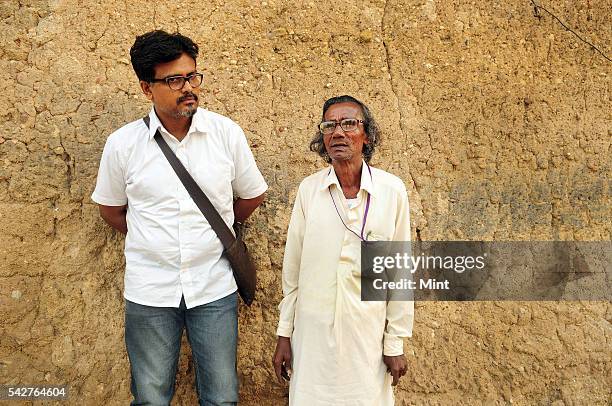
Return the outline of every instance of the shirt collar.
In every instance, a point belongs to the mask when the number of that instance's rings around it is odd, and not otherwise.
[[[375,196],[375,192],[371,172],[371,167],[368,171],[368,165],[362,160],[361,176],[360,185],[360,190],[364,190],[368,192],[371,196]],[[340,189],[341,187],[338,179],[334,169],[332,165],[330,165],[327,175],[324,179],[322,185],[321,190],[328,188],[334,184]]]
[[[188,131],[187,135],[195,132],[202,133],[206,133],[208,129],[207,121],[205,115],[205,110],[201,108],[198,108],[192,119],[191,125]],[[157,115],[156,115],[154,107],[152,107],[149,116],[150,121],[149,132],[149,139],[153,139],[158,129],[165,132],[169,134],[169,133],[163,126]]]

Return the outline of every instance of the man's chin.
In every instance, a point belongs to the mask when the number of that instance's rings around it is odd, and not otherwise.
[[[194,116],[197,110],[197,105],[193,105],[179,111],[179,115],[182,117],[190,118]]]
[[[352,155],[347,153],[333,153],[329,155],[331,156],[330,157],[333,162],[341,163],[342,162],[347,162],[351,160],[352,159]]]

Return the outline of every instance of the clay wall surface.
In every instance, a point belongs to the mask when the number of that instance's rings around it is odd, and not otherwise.
[[[201,45],[198,67],[206,76],[200,104],[240,123],[270,188],[266,202],[249,221],[248,242],[260,269],[260,289],[254,306],[240,309],[239,371],[242,405],[285,405],[286,388],[276,385],[270,361],[274,350],[285,234],[298,182],[325,164],[307,148],[319,120],[323,101],[332,96],[350,93],[368,104],[382,127],[384,140],[372,164],[402,177],[410,193],[413,239],[431,240],[611,240],[610,164],[612,63],[528,0],[474,2],[465,0],[309,1],[266,0],[154,1],[3,0],[0,4],[0,251],[0,383],[69,383],[72,405],[128,404],[129,374],[123,339],[123,238],[103,223],[91,198],[105,137],[117,128],[146,114],[151,106],[141,93],[127,53],[136,35],[157,28],[184,33]],[[414,335],[405,345],[410,370],[396,391],[397,404],[503,404],[604,405],[611,401],[612,308],[609,302],[417,302]],[[584,1],[538,1],[610,58],[612,15],[609,0]],[[183,347],[174,405],[196,405],[190,351]]]

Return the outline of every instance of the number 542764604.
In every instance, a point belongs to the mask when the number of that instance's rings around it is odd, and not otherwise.
[[[64,385],[56,385],[52,386],[44,385],[0,385],[0,400],[14,400],[18,399],[23,400],[34,400],[47,399],[64,400],[68,398],[68,387]]]

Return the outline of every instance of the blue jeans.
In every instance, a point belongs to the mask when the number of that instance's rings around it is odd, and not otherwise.
[[[238,382],[236,368],[237,324],[237,293],[233,293],[228,296],[210,303],[187,310],[183,298],[179,308],[167,307],[153,307],[137,304],[126,300],[125,317],[125,337],[127,350],[131,366],[131,391],[134,399],[130,405],[169,405],[174,394],[175,379],[179,358],[183,328],[187,329],[187,335],[192,351],[196,377],[196,388],[200,406],[235,405],[238,401]]]

